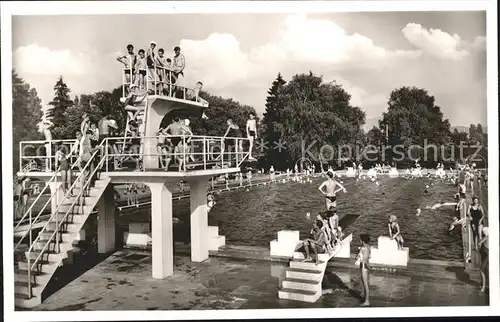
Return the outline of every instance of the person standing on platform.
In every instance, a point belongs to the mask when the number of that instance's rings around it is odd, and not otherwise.
[[[155,86],[155,79],[156,81],[156,86],[158,83],[158,79],[156,71],[156,55],[155,50],[156,46],[156,42],[152,41],[150,43],[150,47],[147,49],[146,54],[146,62],[148,70],[148,82],[151,82],[152,86],[149,87],[151,92],[154,92]]]
[[[336,202],[337,198],[336,194],[340,191],[346,192],[346,190],[344,186],[335,180],[334,175],[334,173],[328,170],[327,175],[328,175],[328,179],[321,184],[318,188],[318,190],[322,192],[325,197],[326,206],[326,210],[329,210],[331,206],[335,207],[336,209]],[[326,192],[322,189],[326,187]],[[335,188],[340,187],[337,189]]]
[[[363,285],[364,296],[364,300],[361,304],[361,306],[370,306],[369,295],[369,261],[371,254],[370,238],[368,234],[361,234],[360,237],[362,244],[356,260],[356,264],[359,265],[360,269],[361,280]]]
[[[479,203],[479,199],[476,195],[472,199],[472,204],[468,205],[467,216],[470,221],[470,225],[471,227],[473,240],[474,248],[477,248],[478,242],[481,238],[481,229],[485,215],[482,205]]]
[[[127,54],[117,57],[117,61],[118,61],[124,65],[125,83],[126,81],[125,88],[125,95],[127,95],[128,94],[130,85],[134,84],[135,80],[135,70],[134,68],[137,62],[137,56],[134,52],[134,47],[132,44],[128,44],[130,45],[127,45]]]
[[[247,121],[246,127],[247,137],[249,140],[249,160],[257,160],[252,156],[252,152],[254,144],[254,140],[257,139],[257,124],[254,113],[250,113],[249,118]]]
[[[480,255],[481,265],[480,269],[481,279],[481,292],[485,292],[486,290],[489,262],[489,234],[488,227],[482,227],[482,233],[483,237],[481,239],[478,244]]]
[[[181,51],[180,47],[176,46],[174,49],[173,65],[172,68],[173,69],[172,82],[176,85],[174,88],[174,92],[173,97],[177,96],[175,94],[179,91],[179,87],[183,87],[184,85],[184,76],[183,71],[185,67],[185,58]],[[182,92],[184,92],[185,88],[182,88]]]

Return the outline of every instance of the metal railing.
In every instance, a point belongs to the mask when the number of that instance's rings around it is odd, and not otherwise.
[[[182,78],[182,84],[180,84],[178,79],[174,81],[175,76],[173,76],[175,72],[173,69],[156,65],[152,68],[147,68],[144,83],[145,88],[141,88],[143,84],[140,84],[138,74],[134,75],[132,73],[132,68],[122,68],[122,96],[124,99],[127,95],[127,89],[133,84],[139,86],[140,90],[143,90],[154,95],[164,95],[170,97],[198,102],[204,104],[206,102],[199,97],[199,92],[194,88],[190,88],[185,86],[186,81],[184,75]],[[126,77],[128,71],[130,74],[130,81],[127,82]],[[183,93],[181,98],[175,97],[178,92]],[[188,95],[188,91],[194,93]]]
[[[81,176],[86,176],[86,169],[90,167],[103,144],[103,142],[101,142],[93,153],[90,159],[82,169],[79,175],[75,180],[63,198],[58,204],[55,210],[53,210],[50,218],[41,230],[37,237],[30,244],[30,246],[27,252],[28,270],[28,283],[29,297],[32,298],[31,277],[31,273],[54,238],[56,238],[56,244],[55,248],[57,252],[60,252],[59,245],[59,237],[60,231],[59,231],[61,224],[65,222],[68,214],[74,211],[73,207],[74,207],[77,201],[82,208],[84,205],[84,200],[80,204],[81,199],[97,171],[103,164],[104,158],[100,160],[100,161],[91,174],[90,172],[86,181],[81,186],[78,195],[74,196],[71,195],[71,191],[75,188],[77,183],[83,181]],[[31,253],[34,249],[34,245],[39,242],[43,232],[45,232],[50,223],[53,222],[55,216],[55,228],[53,234],[47,239],[43,248],[39,252],[38,256],[31,262]],[[59,210],[63,204],[64,200],[68,199],[69,196],[75,199],[68,208],[61,220],[59,217]]]
[[[237,167],[249,156],[248,148],[244,147],[240,150],[240,146],[249,141],[249,138],[233,137],[218,137],[190,135],[164,135],[160,136],[131,138],[124,137],[112,138],[107,138],[103,141],[105,145],[105,153],[102,157],[107,160],[104,167],[106,172],[116,170],[116,167],[123,169],[127,161],[131,161],[132,165],[127,168],[137,171],[145,171],[145,167],[141,167],[145,158],[155,158],[159,161],[153,167],[166,170],[164,164],[163,159],[168,160],[169,166],[170,163],[179,165],[179,171],[188,171],[189,169],[201,167],[204,170],[216,168]],[[160,143],[162,139],[166,143]],[[119,148],[125,146],[125,150]],[[114,166],[114,168],[110,166],[111,162]],[[151,154],[151,150],[156,151]]]
[[[71,151],[75,150],[78,140],[74,139],[67,139],[65,140],[54,140],[48,141],[44,140],[28,141],[23,141],[19,142],[19,149],[20,153],[19,164],[19,169],[22,169],[22,172],[28,172],[34,168],[34,163],[41,172],[53,172],[53,165],[56,165],[55,158],[56,160],[55,152],[62,146],[70,146],[66,149],[71,153],[66,153],[71,164],[75,157]],[[33,153],[29,153],[32,149]],[[42,153],[42,148],[45,153]]]
[[[43,213],[51,201],[52,202],[53,198],[57,198],[59,191],[59,187],[56,187],[55,193],[54,191],[51,195],[38,213],[33,220],[32,213],[33,209],[38,202],[44,194],[44,193],[48,188],[50,191],[50,183],[57,183],[57,179],[58,173],[57,168],[53,175],[46,183],[43,189],[39,193],[28,209],[24,214],[17,222],[17,223],[14,227],[14,232],[19,229],[20,226],[28,221],[29,223],[28,229],[27,229],[25,234],[18,240],[14,247],[14,251],[16,251],[26,237],[29,235],[29,244],[32,245],[32,230],[33,226],[37,224],[39,219],[46,219],[47,216],[43,216]],[[71,165],[71,169],[74,169],[78,163],[79,159],[77,158]],[[72,157],[76,149],[71,149],[69,156]],[[56,161],[56,167],[57,165],[57,159]]]

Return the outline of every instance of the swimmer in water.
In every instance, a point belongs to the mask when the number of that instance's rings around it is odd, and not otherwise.
[[[457,203],[455,202],[446,202],[444,203],[440,203],[436,204],[431,207],[427,207],[427,209],[431,209],[434,210],[440,208],[444,206],[456,206]]]
[[[402,249],[403,248],[404,240],[402,236],[401,237],[400,227],[398,223],[397,222],[397,218],[394,214],[389,217],[389,223],[388,225],[390,238],[394,240],[398,243],[398,249]]]
[[[332,206],[336,208],[336,201],[337,197],[336,196],[337,192],[341,191],[342,190],[345,194],[346,190],[345,187],[341,184],[335,180],[333,172],[327,172],[327,174],[329,178],[325,181],[319,186],[318,190],[322,192],[325,196],[326,209],[328,210]],[[326,191],[323,190],[324,187],[326,187]],[[340,188],[336,189],[337,185]]]

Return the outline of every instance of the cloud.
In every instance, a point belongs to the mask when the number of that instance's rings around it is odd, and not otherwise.
[[[301,62],[314,62],[338,64],[342,64],[357,63],[361,61],[377,62],[381,59],[385,59],[397,57],[416,57],[420,53],[413,51],[392,51],[374,44],[373,40],[367,37],[357,33],[349,35],[341,27],[331,20],[308,19],[306,15],[293,15],[285,19],[284,27],[280,33],[281,37],[278,47],[284,51],[289,59]]]
[[[455,60],[460,60],[470,54],[463,46],[460,36],[456,34],[452,35],[439,29],[427,29],[419,24],[409,23],[401,30],[406,39],[414,46],[440,58]]]
[[[35,43],[26,46],[18,47],[13,54],[13,64],[20,74],[51,75],[84,75],[87,73],[88,69],[91,64],[88,56],[82,53],[75,53],[69,50],[51,50],[48,48],[42,47]]]
[[[181,40],[180,45],[186,57],[186,75],[194,75],[203,80],[208,88],[222,89],[240,82],[253,84],[257,82],[261,84],[273,79],[279,71],[283,74],[305,72],[309,69],[319,71],[326,66],[331,70],[363,69],[368,68],[381,69],[386,65],[398,60],[414,59],[420,56],[421,52],[417,50],[412,51],[404,50],[389,50],[374,43],[372,39],[357,33],[349,34],[333,21],[324,19],[311,19],[304,15],[293,15],[286,18],[277,33],[276,39],[265,44],[252,48],[246,52],[242,51],[240,42],[234,35],[228,34],[212,33],[204,40],[193,40],[185,39]]]

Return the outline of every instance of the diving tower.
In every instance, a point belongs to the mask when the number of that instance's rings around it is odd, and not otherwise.
[[[157,69],[153,77],[146,76],[148,80],[144,92],[131,92],[132,84],[123,82],[123,96],[120,100],[125,106],[128,116],[125,132],[122,136],[104,138],[96,148],[88,162],[81,164],[77,151],[77,140],[31,141],[20,142],[20,175],[44,181],[45,185],[38,196],[14,226],[16,263],[15,272],[15,302],[17,307],[34,307],[42,302],[42,292],[59,266],[64,262],[71,262],[73,242],[80,240],[85,223],[91,215],[97,213],[98,253],[108,253],[115,250],[115,203],[113,191],[113,184],[138,183],[147,185],[151,191],[152,265],[152,277],[158,279],[169,277],[174,273],[173,255],[174,251],[172,209],[172,192],[179,180],[185,180],[190,186],[190,207],[191,261],[201,262],[209,258],[208,245],[209,235],[207,204],[208,185],[210,178],[240,171],[240,165],[248,158],[249,152],[233,150],[226,145],[235,140],[233,147],[238,147],[237,140],[247,141],[248,139],[185,134],[181,135],[158,134],[160,128],[164,128],[178,117],[182,121],[187,118],[201,118],[209,104],[198,96],[199,88],[189,88],[167,81],[162,83],[157,78]],[[63,146],[73,173],[72,186],[65,191],[62,185],[58,162],[54,152]],[[93,177],[97,178],[93,184]]]

